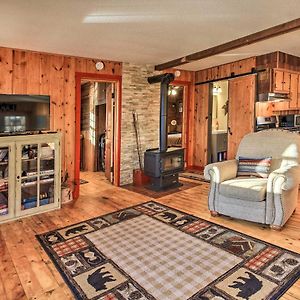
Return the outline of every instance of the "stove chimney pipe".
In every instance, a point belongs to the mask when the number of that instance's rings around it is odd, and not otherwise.
[[[161,82],[160,95],[160,137],[159,148],[160,152],[166,152],[168,144],[167,139],[167,123],[168,101],[168,93],[169,83],[174,80],[175,76],[173,73],[164,73],[166,74],[162,74],[154,76],[148,77],[148,83],[150,84],[157,83]]]

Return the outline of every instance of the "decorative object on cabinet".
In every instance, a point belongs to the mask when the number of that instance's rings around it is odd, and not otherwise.
[[[0,223],[6,221],[55,209],[60,207],[61,190],[60,167],[60,133],[42,133],[44,134],[28,135],[4,136],[0,137]]]

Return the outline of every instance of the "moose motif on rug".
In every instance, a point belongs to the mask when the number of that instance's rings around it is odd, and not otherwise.
[[[240,290],[237,295],[237,296],[243,298],[241,299],[249,300],[251,296],[257,293],[262,287],[262,281],[258,280],[252,273],[246,271],[245,274],[249,274],[249,278],[240,276],[240,277],[236,278],[241,281],[234,280],[232,285],[229,285],[229,287],[238,289]]]
[[[168,212],[163,212],[161,215],[162,218],[166,220],[171,222],[172,221],[176,219],[177,217],[178,216],[174,213],[169,212],[167,211]]]
[[[114,279],[112,274],[107,271],[102,272],[105,270],[105,267],[101,267],[91,274],[89,275],[87,280],[90,285],[94,287],[96,291],[105,290],[107,289],[106,284],[109,282],[117,281]]]
[[[66,231],[65,236],[68,237],[72,234],[73,235],[81,232],[87,230],[87,226],[85,224],[81,224],[83,225],[80,225],[76,227],[71,228]]]

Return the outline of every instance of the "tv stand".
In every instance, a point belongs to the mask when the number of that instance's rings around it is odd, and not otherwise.
[[[0,223],[19,218],[59,208],[61,195],[61,179],[60,144],[61,134],[53,132],[43,132],[38,134],[33,132],[14,135],[0,136]]]

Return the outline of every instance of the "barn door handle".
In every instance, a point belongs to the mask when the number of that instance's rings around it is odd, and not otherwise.
[[[232,134],[232,132],[230,127],[228,127],[228,131],[231,136]]]

